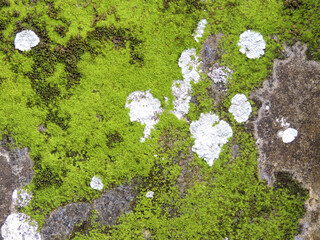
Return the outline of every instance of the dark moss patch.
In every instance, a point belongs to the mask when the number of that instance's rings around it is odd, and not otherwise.
[[[293,178],[292,174],[288,172],[279,171],[274,173],[276,181],[275,181],[274,185],[275,189],[287,189],[289,194],[294,196],[300,199],[303,198],[303,199],[308,196],[308,190],[303,188],[299,182]]]
[[[0,0],[0,10],[4,7],[9,7],[10,5],[10,1],[8,0]]]
[[[134,64],[136,63],[142,67],[144,59],[140,49],[143,43],[143,41],[138,39],[135,37],[130,29],[116,28],[112,25],[108,27],[96,27],[95,30],[88,33],[88,41],[93,40],[111,42],[114,46],[115,50],[116,49],[126,48],[128,42],[129,44],[131,58],[129,62],[130,64]]]

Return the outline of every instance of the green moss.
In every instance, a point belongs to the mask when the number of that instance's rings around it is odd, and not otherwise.
[[[90,202],[101,194],[89,187],[92,176],[99,175],[106,189],[133,179],[139,179],[139,195],[133,212],[120,218],[118,225],[112,227],[92,224],[89,229],[75,235],[75,239],[140,239],[149,235],[155,239],[181,238],[186,239],[222,239],[226,237],[237,239],[291,239],[296,232],[299,217],[303,215],[303,203],[308,195],[302,188],[298,199],[293,190],[299,186],[292,183],[270,188],[257,177],[257,154],[253,137],[247,133],[243,126],[229,121],[233,127],[234,136],[224,147],[220,157],[211,168],[191,151],[193,140],[190,135],[188,122],[178,119],[168,111],[173,109],[171,87],[174,80],[183,78],[177,63],[182,50],[196,46],[198,53],[205,38],[196,43],[192,36],[199,20],[205,17],[208,21],[205,36],[221,32],[225,33],[220,45],[225,52],[220,61],[220,65],[226,65],[233,70],[232,79],[227,85],[228,91],[220,106],[214,106],[208,90],[211,83],[204,75],[199,83],[193,85],[193,99],[188,116],[189,121],[197,120],[202,112],[214,111],[224,118],[231,119],[227,112],[232,97],[237,93],[248,94],[260,85],[271,73],[273,60],[281,55],[283,41],[301,39],[309,44],[310,56],[317,60],[319,32],[316,28],[319,19],[317,15],[318,1],[306,0],[295,2],[271,0],[253,0],[245,1],[231,0],[201,1],[193,0],[119,1],[60,1],[4,1],[0,2],[0,80],[0,127],[2,136],[11,136],[19,147],[29,147],[34,164],[35,177],[28,187],[35,195],[29,206],[23,210],[37,220],[41,227],[45,218],[53,209],[71,202],[84,201]],[[160,100],[165,111],[146,143],[140,143],[144,127],[139,123],[130,121],[125,104],[127,96],[134,91],[148,91]],[[264,36],[267,46],[265,55],[258,59],[249,59],[238,50],[239,35],[247,29],[258,31]],[[28,52],[20,52],[13,47],[15,34],[24,29],[33,29],[41,39],[40,44]],[[176,182],[182,172],[193,172],[186,179],[186,188],[182,193]],[[232,159],[231,144],[236,143],[240,148],[238,158]],[[155,192],[155,198],[148,199],[144,196],[149,189]],[[43,132],[36,130],[40,124],[48,128]],[[165,104],[165,97],[169,97],[169,104]]]

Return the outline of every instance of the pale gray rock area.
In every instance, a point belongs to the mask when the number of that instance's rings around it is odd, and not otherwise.
[[[200,55],[201,65],[201,70],[206,74],[210,67],[220,59],[223,54],[223,51],[219,46],[220,41],[223,36],[222,32],[217,34],[215,35],[210,35],[205,41],[202,47]]]
[[[15,189],[19,189],[30,183],[34,174],[33,169],[33,163],[29,156],[29,151],[27,148],[17,149],[10,149],[6,146],[9,144],[7,140],[0,142],[0,169],[1,167],[0,176],[0,226],[1,228],[4,222],[10,214],[16,212],[16,206],[12,200],[12,195]],[[3,239],[1,235],[0,239]]]
[[[103,225],[112,225],[116,224],[118,219],[122,214],[126,214],[132,211],[137,193],[134,183],[132,182],[107,191],[91,203],[72,203],[54,210],[46,220],[41,232],[42,239],[55,240],[62,240],[72,238],[77,230],[78,231],[86,233],[86,232],[90,226],[90,217],[95,211],[97,218],[97,222]]]
[[[41,240],[41,236],[37,230],[38,227],[36,222],[30,220],[30,217],[23,213],[13,213],[8,216],[5,222],[1,228],[1,234],[4,240]]]
[[[17,189],[13,191],[12,196],[12,203],[14,207],[14,208],[19,207],[23,207],[27,206],[30,201],[31,201],[32,197],[32,193],[30,191],[29,193],[27,189]]]
[[[255,135],[259,152],[258,164],[260,177],[268,182],[269,185],[273,185],[275,178],[275,172],[288,172],[309,191],[309,199],[305,202],[306,214],[300,221],[303,232],[295,238],[299,239],[310,240],[320,239],[320,146],[320,63],[315,61],[310,61],[306,60],[305,54],[307,47],[298,42],[292,47],[285,46],[286,56],[285,60],[274,60],[273,74],[268,80],[264,82],[263,87],[252,94],[252,98],[258,98],[262,105],[259,110],[257,119],[253,122]],[[291,143],[285,143],[278,135],[279,129],[285,130],[288,126],[299,131],[298,135]]]
[[[134,183],[125,184],[114,189],[110,190],[103,194],[98,199],[94,200],[92,205],[93,209],[97,211],[98,218],[98,222],[104,225],[112,225],[116,224],[117,220],[121,215],[121,214],[125,214],[131,212],[133,208],[134,202],[137,195],[137,192],[135,188]]]
[[[263,54],[264,56],[264,49],[266,48],[266,44],[264,40],[262,35],[259,33],[251,30],[247,30],[240,35],[240,39],[238,43],[238,46],[240,46],[240,52],[244,54],[246,54],[247,57],[251,59],[260,58]]]
[[[41,230],[42,239],[51,240],[60,240],[67,239],[72,233],[76,225],[80,225],[84,223],[89,220],[91,205],[87,203],[72,203],[62,207],[58,208],[51,213],[48,219],[46,219],[45,223]]]
[[[31,30],[24,30],[16,34],[14,41],[15,48],[21,51],[26,51],[31,50],[31,48],[36,46],[39,44],[40,40],[38,36]]]

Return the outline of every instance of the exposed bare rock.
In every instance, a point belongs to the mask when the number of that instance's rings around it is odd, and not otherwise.
[[[202,46],[201,54],[200,55],[201,71],[206,74],[212,81],[212,85],[208,88],[210,96],[213,100],[213,103],[216,107],[221,104],[223,100],[226,95],[226,87],[227,79],[230,78],[233,71],[228,68],[224,66],[220,66],[219,62],[224,52],[219,46],[220,41],[223,36],[223,33],[219,33],[215,35],[210,35],[205,41]]]
[[[284,60],[275,60],[272,78],[265,82],[263,88],[256,91],[253,95],[254,98],[258,97],[262,103],[255,125],[255,134],[260,155],[259,160],[259,165],[260,177],[267,180],[271,186],[274,181],[274,173],[279,171],[292,173],[294,178],[303,184],[303,186],[309,190],[310,197],[306,204],[307,213],[301,221],[303,228],[302,235],[298,236],[302,238],[311,240],[320,239],[320,139],[320,68],[320,63],[313,61],[307,61],[305,57],[306,46],[297,43],[295,46],[286,48],[288,58]],[[298,133],[293,142],[283,142],[279,131],[284,131],[290,127],[296,129]]]
[[[202,61],[201,68],[202,72],[206,73],[208,70],[212,65],[214,63],[220,59],[222,54],[222,50],[219,47],[219,43],[223,35],[222,33],[219,33],[213,36],[212,35],[207,38],[202,46],[200,57],[201,63]]]
[[[103,225],[114,225],[119,217],[124,213],[126,213],[132,210],[133,205],[136,195],[135,185],[132,183],[130,184],[125,184],[114,189],[109,190],[100,197],[94,200],[92,204],[86,203],[72,203],[59,208],[52,212],[46,220],[41,232],[42,239],[55,240],[62,240],[67,239],[73,236],[74,232],[78,231],[79,229],[86,230],[90,224],[90,215],[92,210],[95,210],[98,217],[97,221]]]
[[[132,210],[132,206],[136,196],[136,192],[135,188],[133,184],[127,184],[108,191],[100,197],[93,202],[93,208],[97,211],[98,217],[98,222],[104,225],[112,225],[116,223],[118,218],[120,217],[122,213],[126,213]]]
[[[14,209],[9,208],[12,204],[12,194],[15,189],[18,189],[30,183],[34,174],[33,169],[33,163],[29,156],[29,151],[27,148],[17,149],[10,150],[10,149],[3,146],[3,148],[1,145],[0,150],[0,206],[0,228],[4,222],[7,217]],[[0,144],[5,145],[4,142]],[[2,239],[1,235],[0,239]]]
[[[72,203],[57,209],[51,213],[49,218],[45,222],[44,226],[41,230],[41,235],[42,239],[55,240],[60,240],[67,239],[72,233],[76,225],[80,225],[85,224],[85,222],[89,220],[91,205],[86,203]]]

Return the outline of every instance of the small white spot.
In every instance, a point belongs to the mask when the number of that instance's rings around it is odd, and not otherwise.
[[[240,35],[240,39],[238,43],[238,46],[240,46],[240,52],[244,54],[246,54],[247,57],[251,59],[260,58],[263,54],[264,56],[264,49],[266,48],[266,44],[264,40],[262,35],[260,33],[249,30],[247,30]]]
[[[279,130],[277,133],[277,136],[280,138],[282,138],[284,131],[283,130]]]
[[[267,111],[271,108],[267,105],[266,104],[265,108]]]
[[[203,35],[205,27],[207,23],[207,20],[205,19],[201,19],[203,20],[200,20],[197,26],[196,33],[194,37],[194,39],[197,41],[195,42],[199,42],[199,40]]]
[[[14,42],[15,48],[21,51],[27,51],[32,49],[30,48],[37,46],[40,41],[39,37],[31,30],[24,30],[18,33],[17,32]]]
[[[154,192],[152,191],[148,191],[146,195],[147,198],[153,198]]]
[[[159,156],[155,154],[154,157],[158,157]]]
[[[244,94],[237,94],[232,98],[231,103],[231,105],[229,109],[229,112],[232,113],[232,114],[237,122],[240,123],[244,122],[248,120],[251,112],[252,110],[251,105]]]
[[[95,176],[93,176],[91,181],[90,183],[90,187],[94,189],[95,190],[102,190],[103,188],[103,184],[100,178],[99,178]]]
[[[281,119],[276,118],[276,121],[280,123],[282,127],[288,128],[290,125],[291,124],[287,122],[287,120],[282,117]]]
[[[30,217],[24,213],[13,213],[8,216],[3,225],[1,229],[1,234],[3,239],[6,240],[41,240],[41,238],[40,233],[37,232],[38,224],[34,221],[30,222]]]
[[[228,138],[232,136],[232,129],[228,123],[223,120],[219,122],[218,116],[212,113],[205,114],[201,113],[199,121],[195,121],[190,124],[190,131],[195,140],[193,147],[192,146],[192,151],[196,152],[200,158],[203,158],[207,162],[209,166],[212,166],[214,161],[218,158],[221,151],[222,146],[228,141]]]
[[[159,121],[158,116],[162,113],[163,109],[161,107],[161,102],[157,99],[153,97],[149,90],[144,92],[140,91],[136,91],[132,93],[127,97],[126,108],[129,108],[130,110],[129,114],[131,122],[136,121],[142,124],[145,124],[144,135],[139,141],[144,142],[146,138],[150,136],[151,130],[155,124]]]
[[[285,130],[282,135],[282,139],[284,143],[289,143],[293,141],[297,136],[298,135],[298,131],[297,130],[292,128],[289,128]]]

